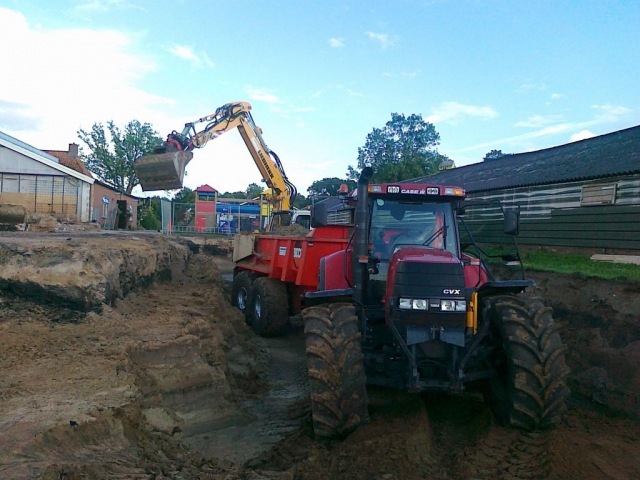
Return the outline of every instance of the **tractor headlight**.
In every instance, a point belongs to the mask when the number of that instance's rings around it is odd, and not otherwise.
[[[412,304],[413,309],[420,310],[426,310],[427,308],[427,300],[423,299],[413,299]]]
[[[466,311],[466,301],[462,300],[442,300],[440,307],[441,311],[458,311],[456,312]]]
[[[425,299],[420,299],[400,298],[398,305],[400,309],[412,310],[428,310],[428,301]]]
[[[455,301],[453,300],[441,300],[441,311],[455,311]]]
[[[399,308],[402,309],[411,309],[412,307],[412,300],[407,298],[400,298],[399,303]]]
[[[456,311],[465,311],[466,313],[467,306],[466,301],[457,301],[455,302],[456,306]]]

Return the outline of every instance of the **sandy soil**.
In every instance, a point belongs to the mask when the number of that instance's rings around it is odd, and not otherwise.
[[[206,254],[226,252],[226,245],[194,248],[193,244],[137,235],[0,237],[0,394],[0,478],[80,478],[347,479],[516,479],[521,478],[640,479],[640,424],[638,418],[640,344],[640,288],[628,284],[535,274],[538,294],[554,307],[568,351],[572,392],[568,415],[558,431],[526,434],[497,426],[480,397],[470,394],[460,396],[422,395],[370,388],[370,422],[343,441],[316,441],[311,431],[301,329],[294,327],[285,338],[259,339],[249,331],[242,316],[228,305],[228,283],[233,268],[227,257]],[[65,293],[53,270],[67,273],[73,294]],[[41,280],[38,287],[28,282],[25,271]]]

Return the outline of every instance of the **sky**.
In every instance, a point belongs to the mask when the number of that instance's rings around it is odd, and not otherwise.
[[[0,0],[0,130],[40,149],[66,150],[69,143],[79,143],[78,130],[111,120],[122,128],[131,120],[150,123],[162,137],[234,100],[250,101],[255,123],[262,128],[265,142],[280,158],[288,177],[304,195],[313,181],[328,177],[345,177],[348,165],[356,166],[358,151],[374,128],[383,128],[393,113],[420,115],[440,133],[439,152],[453,159],[457,167],[482,161],[485,154],[493,149],[516,153],[542,149],[640,125],[640,0],[579,0],[323,0],[311,2],[296,0]],[[260,183],[261,177],[237,131],[231,131],[195,151],[184,182],[191,189],[206,183],[222,192],[244,190],[251,183]]]

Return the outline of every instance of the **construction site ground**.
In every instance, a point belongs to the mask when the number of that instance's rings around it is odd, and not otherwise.
[[[451,396],[369,388],[371,421],[344,440],[326,441],[313,438],[301,326],[293,327],[284,338],[259,339],[248,328],[242,315],[228,304],[232,271],[229,240],[188,239],[135,232],[9,233],[0,236],[0,478],[91,479],[363,479],[640,479],[640,289],[638,285],[536,273],[537,292],[554,310],[567,351],[572,393],[566,418],[556,431],[527,433],[497,426],[481,397],[473,393]]]

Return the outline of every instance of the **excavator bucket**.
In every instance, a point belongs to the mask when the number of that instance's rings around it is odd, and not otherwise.
[[[141,186],[144,191],[167,190],[178,189],[182,188],[185,170],[187,164],[193,157],[193,152],[176,151],[174,152],[160,153],[141,157],[134,161],[134,169],[140,181]]]

